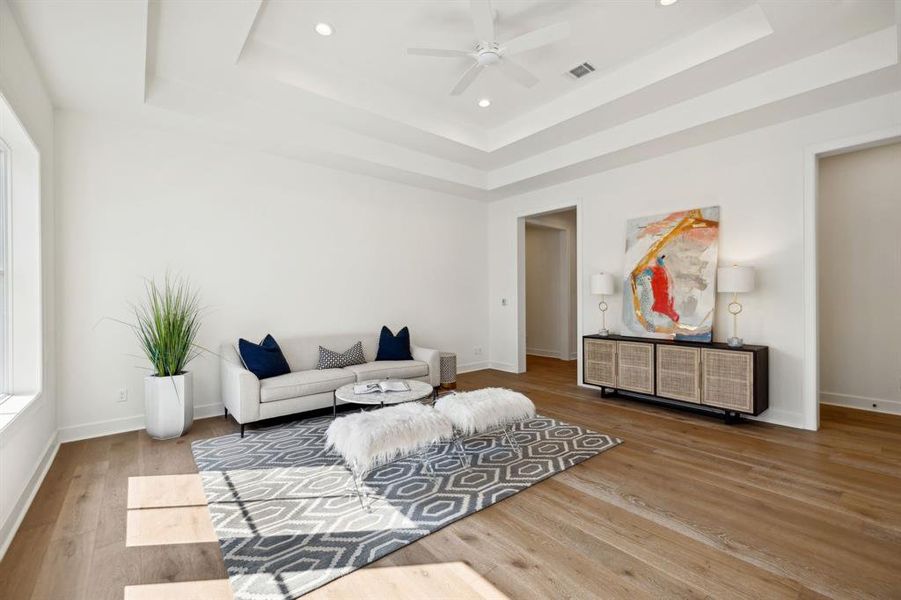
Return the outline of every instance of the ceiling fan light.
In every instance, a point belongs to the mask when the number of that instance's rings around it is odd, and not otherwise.
[[[488,108],[491,104],[491,100],[487,98],[483,98],[479,100],[478,101],[478,106],[481,108]]]
[[[477,60],[480,65],[486,66],[496,64],[500,60],[500,56],[497,52],[488,50],[479,52]]]
[[[332,35],[333,31],[333,27],[327,23],[321,22],[316,24],[315,30],[319,35],[324,36],[328,36]]]
[[[674,5],[678,0],[657,0],[657,4],[660,6],[665,7]]]

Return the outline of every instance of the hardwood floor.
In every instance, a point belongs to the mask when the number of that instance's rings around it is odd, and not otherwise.
[[[523,391],[535,401],[541,413],[617,436],[626,443],[412,544],[313,594],[331,597],[378,589],[379,574],[368,569],[462,562],[510,598],[627,598],[654,597],[781,598],[786,597],[901,598],[901,417],[823,406],[821,431],[807,432],[750,422],[730,427],[716,419],[616,398],[600,400],[598,392],[575,386],[575,363],[529,357],[529,372],[521,376],[488,370],[459,376],[460,389],[501,386]],[[0,599],[122,599],[124,585],[219,579],[226,577],[217,543],[125,547],[129,476],[196,473],[190,450],[191,441],[235,431],[235,422],[216,418],[197,421],[189,434],[178,440],[157,443],[139,431],[63,445],[0,567]],[[384,574],[397,586],[398,568]],[[415,582],[420,593],[429,578]]]

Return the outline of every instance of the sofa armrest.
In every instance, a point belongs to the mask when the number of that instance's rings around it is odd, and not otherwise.
[[[259,421],[260,391],[260,381],[255,375],[240,364],[236,352],[232,349],[231,353],[223,352],[220,361],[220,376],[222,400],[225,407],[233,416],[238,423],[242,424]]]
[[[437,350],[419,347],[411,343],[411,352],[413,359],[425,362],[429,364],[429,383],[434,387],[440,386],[440,352]]]

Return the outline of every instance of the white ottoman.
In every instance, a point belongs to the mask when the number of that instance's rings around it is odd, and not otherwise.
[[[453,425],[448,419],[433,408],[419,403],[407,403],[399,405],[353,414],[335,419],[330,425],[326,434],[327,447],[336,451],[351,470],[354,486],[363,505],[362,483],[366,473],[373,468],[413,454],[418,454],[427,472],[433,474],[424,452],[437,444],[451,440],[453,436]]]
[[[508,430],[514,423],[536,416],[535,407],[531,400],[521,393],[501,388],[486,388],[479,390],[446,395],[438,399],[434,409],[449,419],[460,436],[466,437],[501,431],[512,447],[520,448]],[[462,445],[459,439],[454,440],[455,449],[462,453]]]

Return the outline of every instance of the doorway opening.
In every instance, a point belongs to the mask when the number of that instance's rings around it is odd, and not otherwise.
[[[546,360],[575,361],[578,355],[577,226],[577,212],[574,206],[562,210],[524,217],[524,253],[523,278],[524,346],[525,360],[521,363],[523,372]]]
[[[820,157],[817,166],[817,276],[819,391],[819,403],[901,415],[901,354],[898,350],[898,340],[901,336],[901,313],[896,305],[901,293],[901,194],[901,141]]]

